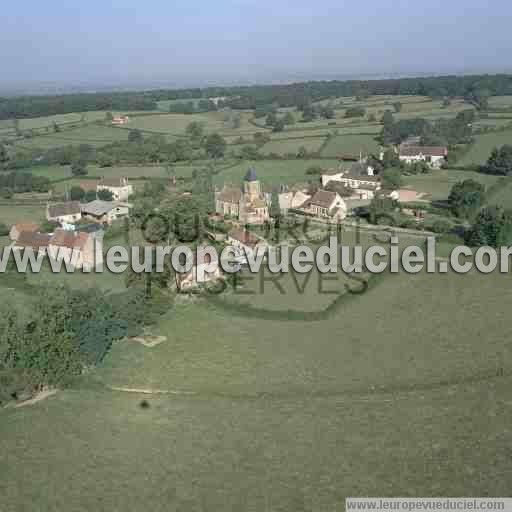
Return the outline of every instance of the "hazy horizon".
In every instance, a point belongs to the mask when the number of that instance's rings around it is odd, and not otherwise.
[[[174,5],[158,0],[144,6],[131,0],[114,1],[107,5],[94,0],[78,8],[60,0],[51,3],[7,4],[3,10],[4,27],[0,35],[0,43],[5,50],[0,58],[2,73],[0,89],[3,93],[81,90],[194,87],[259,83],[279,83],[307,80],[509,72],[512,41],[507,24],[512,15],[512,5],[502,2],[489,8],[479,2],[455,0],[448,4],[437,1],[421,6],[402,1],[362,1],[355,4],[330,0],[313,3],[299,0],[288,6],[266,1],[240,0],[223,0],[215,4],[178,2]]]

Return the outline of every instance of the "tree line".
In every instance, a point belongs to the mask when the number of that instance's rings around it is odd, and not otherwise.
[[[501,74],[499,75],[477,75],[384,79],[380,80],[316,81],[303,82],[283,85],[265,85],[249,86],[194,88],[174,90],[160,90],[140,92],[126,92],[75,94],[52,96],[30,96],[6,98],[0,98],[0,119],[9,119],[37,117],[76,112],[83,112],[101,110],[119,110],[123,111],[144,110],[157,110],[157,101],[170,100],[187,100],[201,98],[226,97],[217,103],[217,107],[222,108],[227,106],[236,109],[255,109],[267,105],[275,105],[279,107],[300,107],[314,101],[335,97],[349,97],[354,96],[363,99],[371,95],[421,95],[435,98],[462,97],[483,109],[487,107],[487,97],[494,95],[512,95],[512,75]],[[173,108],[185,108],[179,105]]]

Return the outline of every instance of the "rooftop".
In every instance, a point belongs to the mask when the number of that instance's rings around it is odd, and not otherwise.
[[[82,213],[89,214],[95,216],[102,216],[108,213],[112,210],[125,204],[121,203],[108,201],[96,200],[92,201],[92,202],[82,205]]]
[[[48,205],[48,215],[52,218],[69,215],[73,215],[80,214],[81,210],[80,202],[76,201],[70,201],[72,202],[61,203],[57,203]]]
[[[254,167],[250,167],[245,176],[245,181],[249,181],[249,182],[258,180],[256,173],[256,171]]]

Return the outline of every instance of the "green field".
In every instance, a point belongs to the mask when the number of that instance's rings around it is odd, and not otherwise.
[[[494,148],[507,144],[512,144],[512,131],[506,131],[504,132],[488,133],[475,136],[475,143],[470,147],[468,152],[457,162],[457,165],[481,165],[486,162]]]
[[[282,184],[306,183],[312,177],[305,174],[307,169],[314,166],[319,166],[324,169],[328,169],[338,166],[338,161],[334,159],[323,159],[317,160],[313,159],[301,160],[272,160],[251,162],[245,161],[235,166],[224,170],[216,176],[215,181],[219,184],[226,183],[237,184],[241,184],[244,177],[249,167],[255,167],[259,180],[268,188]]]
[[[103,366],[70,389],[30,407],[0,411],[0,460],[3,470],[0,488],[1,510],[220,510],[338,510],[347,495],[397,496],[490,495],[505,496],[509,492],[511,463],[507,453],[511,442],[512,352],[508,305],[512,299],[509,276],[420,274],[387,276],[376,288],[343,304],[332,318],[319,322],[260,320],[232,314],[199,301],[178,306],[163,317],[152,333],[167,335],[167,341],[152,350],[131,342],[117,342]],[[109,387],[161,390],[163,394],[148,395],[113,390]],[[444,290],[432,300],[432,290]],[[505,369],[503,377],[496,377],[499,368]],[[138,406],[144,398],[150,408]]]
[[[27,204],[3,201],[0,205],[0,222],[10,226],[16,223],[39,222],[46,218],[46,212],[45,203],[37,204]]]
[[[271,141],[263,146],[259,151],[263,154],[268,154],[273,153],[283,155],[291,154],[296,155],[300,148],[303,147],[309,152],[317,152],[321,147],[325,141],[325,137],[313,138],[309,137],[300,139],[276,140]]]
[[[471,171],[457,171],[455,170],[437,169],[428,174],[409,176],[403,176],[403,188],[410,188],[418,192],[428,193],[428,197],[435,200],[443,199],[447,199],[451,189],[456,182],[463,181],[469,179],[477,181],[488,187],[497,181],[500,177],[487,175]]]
[[[339,135],[341,136],[332,137],[322,151],[322,156],[334,158],[343,155],[358,156],[361,152],[364,156],[378,152],[379,146],[378,142],[370,135]]]
[[[16,144],[22,147],[29,147],[45,149],[70,145],[76,145],[85,144],[98,147],[118,141],[127,141],[129,131],[101,125],[92,124],[68,130],[63,130],[58,133],[50,133],[47,135],[41,135],[26,139],[19,140]]]
[[[510,96],[495,96],[491,97],[488,99],[488,103],[490,108],[511,108],[512,106],[512,95],[508,95]]]

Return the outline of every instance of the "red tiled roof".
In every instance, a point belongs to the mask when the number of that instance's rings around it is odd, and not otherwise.
[[[251,232],[247,230],[235,228],[229,232],[229,237],[230,237],[240,242],[245,245],[250,246],[254,246],[262,240]]]
[[[66,247],[70,249],[77,248],[82,249],[86,243],[89,238],[88,234],[83,232],[77,233],[73,231],[60,230],[56,230],[49,243],[51,245],[62,247]]]
[[[46,234],[43,234],[35,232],[31,232],[23,231],[19,235],[16,241],[15,245],[21,247],[30,247],[36,250],[40,249],[39,248],[48,246],[50,241],[50,236]]]
[[[26,232],[34,232],[38,231],[40,226],[38,224],[30,223],[18,223],[13,226],[19,232],[17,233]]]

